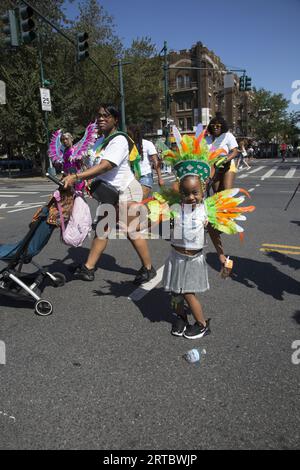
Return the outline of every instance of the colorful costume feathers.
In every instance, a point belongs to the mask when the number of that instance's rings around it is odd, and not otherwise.
[[[225,190],[205,199],[204,202],[208,220],[214,228],[228,234],[234,234],[243,232],[245,230],[235,222],[247,220],[243,214],[247,212],[251,212],[255,210],[255,206],[245,206],[239,207],[245,200],[245,196],[235,197],[238,193],[243,193],[250,198],[249,194],[246,190],[239,188],[233,188],[235,189]],[[161,190],[161,193],[154,193],[152,198],[142,201],[147,205],[149,212],[148,218],[153,222],[162,222],[174,218],[179,214],[173,206],[176,204],[181,204],[179,193],[171,189]]]
[[[97,136],[97,132],[96,121],[88,125],[82,138],[79,142],[72,146],[72,151],[68,153],[68,161],[71,162],[77,161],[82,159],[83,155],[88,151],[89,147],[93,145],[96,140]],[[53,163],[57,163],[64,164],[64,147],[61,142],[62,133],[63,135],[61,128],[53,133],[50,143],[49,150],[48,154],[51,159]]]
[[[178,150],[176,151],[168,149],[163,152],[163,158],[168,164],[172,165],[177,176],[180,179],[189,174],[198,174],[202,179],[206,179],[210,176],[203,169],[209,168],[215,164],[221,164],[227,157],[223,155],[227,153],[225,149],[210,150],[208,145],[204,139],[206,130],[202,130],[202,126],[198,125],[197,130],[197,137],[187,135],[181,136],[176,126],[173,126],[173,134],[177,144]]]

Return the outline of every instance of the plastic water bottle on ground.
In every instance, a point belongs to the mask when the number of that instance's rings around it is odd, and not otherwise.
[[[183,355],[184,359],[189,363],[199,363],[201,359],[202,356],[206,354],[206,349],[202,348],[194,348]]]

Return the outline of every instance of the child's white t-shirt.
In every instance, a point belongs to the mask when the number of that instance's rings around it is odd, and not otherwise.
[[[171,235],[171,244],[175,246],[193,250],[201,250],[205,244],[205,232],[204,228],[207,220],[207,216],[204,204],[202,203],[197,205],[193,211],[191,203],[182,206],[179,216],[174,219],[174,228]]]

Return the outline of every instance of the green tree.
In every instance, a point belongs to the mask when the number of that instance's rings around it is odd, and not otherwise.
[[[257,139],[268,142],[274,138],[280,138],[284,133],[283,129],[288,119],[288,112],[287,112],[289,101],[284,98],[282,94],[274,94],[271,92],[264,89],[254,89],[252,96],[250,107],[250,114],[249,125],[251,134]]]
[[[148,36],[140,39],[135,39],[132,43],[131,47],[126,50],[124,56],[124,60],[132,63],[125,66],[123,70],[126,108],[126,115],[128,123],[144,123],[146,127],[151,128],[154,121],[158,119],[160,114],[159,98],[162,76],[162,68],[161,59],[157,54],[156,47]]]

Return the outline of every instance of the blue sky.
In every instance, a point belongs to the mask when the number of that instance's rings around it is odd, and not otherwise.
[[[293,93],[292,84],[295,80],[300,80],[300,0],[215,0],[209,1],[193,0],[98,0],[105,10],[114,17],[115,31],[127,48],[136,37],[149,36],[160,51],[165,39],[170,49],[178,50],[189,48],[199,40],[217,54],[226,66],[245,69],[252,80],[252,85],[270,90],[275,93],[281,93],[290,101]],[[78,13],[78,0],[70,4],[65,0],[67,16],[74,18]],[[291,104],[289,110],[300,111],[300,104]]]

